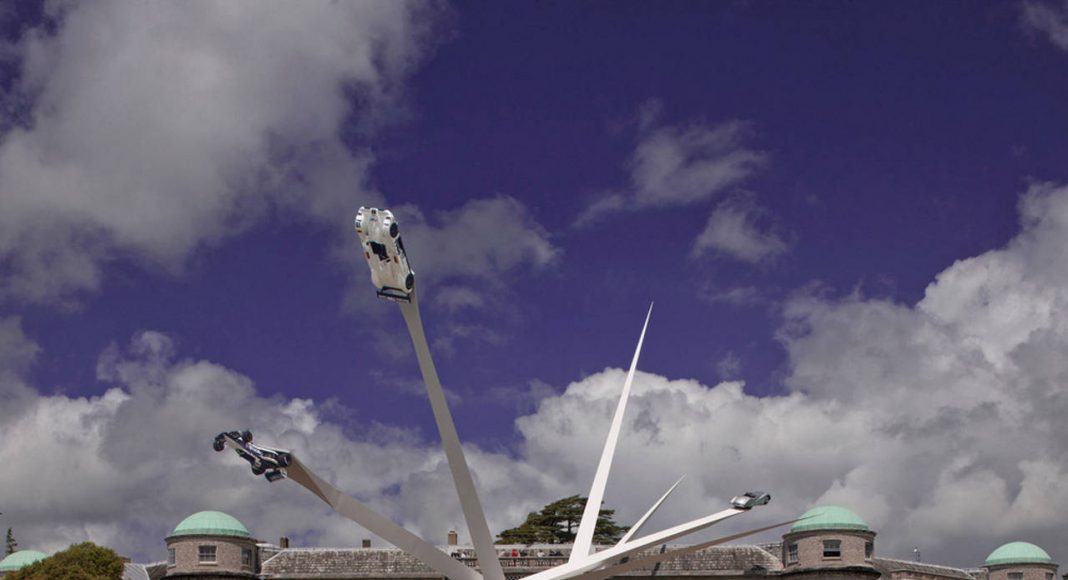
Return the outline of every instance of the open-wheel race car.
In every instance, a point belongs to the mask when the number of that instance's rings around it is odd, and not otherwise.
[[[230,447],[241,457],[250,463],[252,474],[257,475],[264,475],[268,481],[273,482],[285,477],[285,469],[290,465],[291,457],[288,451],[267,447],[258,446],[252,443],[253,437],[251,431],[247,430],[242,432],[231,431],[218,434],[213,441],[213,449],[217,452],[223,451],[226,447]]]
[[[397,222],[392,212],[384,209],[360,207],[355,218],[355,230],[359,237],[367,261],[371,271],[372,280],[380,297],[397,301],[410,302],[415,283],[414,273],[409,265]]]

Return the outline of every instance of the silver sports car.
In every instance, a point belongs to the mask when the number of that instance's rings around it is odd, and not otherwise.
[[[355,230],[358,235],[371,271],[372,280],[380,297],[393,300],[408,302],[414,289],[415,279],[414,272],[410,268],[397,223],[391,211],[383,209],[360,207],[355,219]]]

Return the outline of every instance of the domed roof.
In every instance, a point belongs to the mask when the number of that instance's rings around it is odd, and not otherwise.
[[[866,523],[856,514],[850,510],[839,506],[819,506],[808,510],[801,517],[790,529],[791,533],[796,532],[818,530],[855,530],[870,531]]]
[[[1026,542],[1012,542],[1003,545],[992,552],[985,561],[985,566],[992,566],[1010,564],[1023,564],[1030,563],[1051,564],[1052,560],[1048,553],[1036,545]]]
[[[27,550],[22,550],[15,552],[0,560],[0,572],[8,572],[15,571],[48,557],[47,555],[39,551]]]
[[[240,521],[225,513],[217,511],[201,511],[187,517],[174,529],[172,536],[200,535],[214,535],[250,537],[250,533]]]

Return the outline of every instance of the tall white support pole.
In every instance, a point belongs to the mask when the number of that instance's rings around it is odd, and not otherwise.
[[[483,580],[482,576],[473,569],[462,563],[358,501],[344,494],[335,487],[316,475],[301,462],[297,456],[291,454],[290,464],[287,469],[287,477],[313,493],[344,516],[356,522],[375,534],[423,562],[438,572],[454,580]]]
[[[412,291],[411,302],[399,304],[412,340],[451,473],[456,486],[463,512],[483,576],[488,580],[505,580],[504,574],[462,448],[423,330],[416,293]]]
[[[580,561],[590,555],[593,537],[605,489],[620,431],[636,368],[653,305],[651,304],[630,366],[596,473],[569,559],[569,563]]]

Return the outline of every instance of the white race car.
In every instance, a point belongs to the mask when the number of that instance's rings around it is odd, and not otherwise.
[[[398,301],[410,302],[415,282],[414,272],[410,268],[395,218],[390,210],[362,207],[358,210],[355,220],[355,230],[359,237],[371,271],[372,280],[380,297]]]

